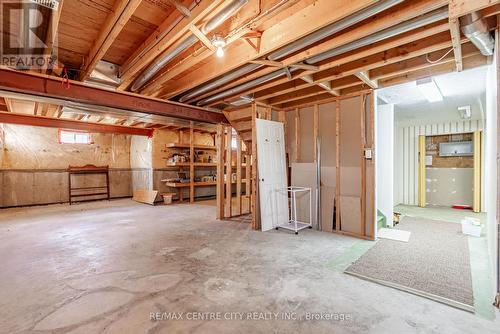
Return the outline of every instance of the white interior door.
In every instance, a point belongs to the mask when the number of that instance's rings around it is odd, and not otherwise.
[[[286,189],[287,185],[286,180],[286,162],[285,151],[284,130],[283,123],[259,119],[256,119],[256,125],[258,166],[259,180],[259,190],[261,221],[262,231],[267,231],[277,226],[288,222],[289,218],[288,213],[288,199]]]

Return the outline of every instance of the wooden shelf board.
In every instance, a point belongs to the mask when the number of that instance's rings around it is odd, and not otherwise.
[[[165,145],[168,148],[175,148],[188,149],[190,148],[190,144],[186,143],[169,143]],[[216,146],[208,145],[203,145],[195,144],[197,145],[193,145],[194,149],[201,149],[212,150],[216,150]]]

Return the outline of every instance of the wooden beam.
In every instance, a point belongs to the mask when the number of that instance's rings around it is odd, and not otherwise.
[[[182,41],[181,39],[185,34],[189,32],[190,25],[198,23],[207,15],[225,1],[221,0],[214,0],[212,1],[201,1],[196,7],[192,9],[190,17],[178,22],[178,13],[174,13],[165,19],[160,25],[137,49],[124,63],[121,67],[120,71],[120,75],[122,82],[118,88],[123,89],[127,88],[141,69],[145,67],[161,54],[176,47]],[[177,22],[173,30],[172,25]]]
[[[98,63],[106,53],[122,30],[125,25],[133,15],[135,11],[142,1],[143,0],[117,0],[115,3],[111,12],[106,19],[104,26],[100,30],[99,35],[92,46],[84,64],[80,77],[82,81],[88,78]]]
[[[495,5],[500,4],[500,0],[449,0],[449,6],[450,18],[458,18],[465,15],[485,8],[491,6]]]
[[[216,191],[217,211],[216,213],[217,219],[223,219],[224,217],[224,162],[225,145],[224,126],[220,123],[217,127],[217,131],[216,138],[215,142],[217,150],[217,172]]]
[[[376,79],[370,79],[369,73],[365,71],[362,71],[354,73],[354,75],[371,88],[375,89],[378,88],[378,83]]]
[[[450,31],[453,49],[455,61],[455,67],[457,72],[461,72],[463,70],[462,57],[462,50],[461,45],[460,26],[459,19],[457,18],[450,18],[449,23],[450,27]]]
[[[356,12],[376,2],[372,0],[352,0],[348,2],[343,1],[317,0],[312,4],[297,12],[291,12],[292,8],[286,9],[291,13],[288,17],[277,24],[270,27],[262,33],[261,44],[259,53],[245,43],[241,43],[234,47],[226,49],[225,62],[222,64],[215,59],[212,59],[202,68],[173,82],[167,82],[163,88],[156,96],[161,96],[165,93],[171,97],[210,80],[245,64],[249,61],[262,58],[269,53],[317,30],[346,16]]]
[[[450,50],[447,48],[442,50],[436,51],[428,54],[405,60],[374,69],[370,71],[370,76],[375,79],[380,80],[398,76],[401,76],[414,71],[420,70],[424,70],[428,68],[432,70],[432,68],[440,64],[451,63],[455,64],[455,59],[453,54],[449,54],[440,61],[436,63],[429,63],[427,59],[434,59],[441,58],[446,51]],[[472,43],[465,43],[462,47],[463,51],[462,60],[462,64],[464,59],[481,54],[479,51]]]
[[[189,30],[209,49],[213,51],[217,50],[216,49],[212,43],[206,36],[206,35],[197,28],[194,24],[190,24],[189,26]]]
[[[283,67],[283,63],[276,61],[264,59],[255,59],[257,60],[253,60],[249,61],[249,63],[258,64],[268,66],[281,68]]]
[[[57,11],[52,11],[50,21],[49,28],[46,41],[45,42],[46,48],[44,53],[51,56],[52,59],[54,47],[57,41],[57,35],[59,27],[60,20],[64,4],[64,0],[59,0],[58,7]],[[54,65],[49,65],[45,70],[46,74],[49,71],[54,69]]]
[[[29,94],[36,96],[54,98],[62,102],[69,101],[80,103],[97,105],[163,116],[167,116],[196,121],[211,123],[227,123],[225,116],[221,113],[212,112],[205,109],[174,102],[141,96],[141,95],[102,89],[86,85],[76,81],[69,81],[70,89],[61,89],[61,83],[62,79],[50,76],[33,73],[23,72],[0,68],[0,91],[4,91]]]
[[[194,134],[193,123],[191,120],[190,124],[189,133],[189,156],[190,162],[189,166],[190,188],[189,192],[190,194],[190,203],[194,203],[195,197],[195,189],[194,185],[195,179],[195,172],[194,165],[195,161],[194,146]]]
[[[358,11],[371,4],[369,0],[362,3],[358,1],[341,2],[333,1],[319,1],[315,2],[313,6],[308,6],[298,13],[294,13],[278,25],[273,26],[263,32],[262,38],[261,53],[274,50],[283,46],[279,43],[290,37],[285,45],[298,38],[299,33],[302,38],[309,29],[314,30],[321,28],[316,25],[324,26],[320,23],[329,24],[341,18],[355,8]],[[396,9],[391,8],[385,13],[375,16],[369,23],[337,36],[297,54],[289,57],[282,61],[286,67],[299,62],[311,56],[342,45],[405,21],[447,4],[447,0],[419,0],[406,3]],[[244,64],[251,60],[262,58],[266,53],[257,55],[253,50],[238,48],[229,48],[226,52],[226,60],[222,66],[213,60],[206,64],[203,69],[189,74],[174,82],[165,83],[164,87],[159,92],[157,96],[162,96],[165,92],[167,97],[171,97],[203,83]]]
[[[242,143],[241,138],[237,135],[236,142],[237,146],[236,151],[236,201],[235,212],[238,216],[242,214],[242,195],[241,197],[242,189]]]
[[[228,218],[232,216],[232,128],[227,126],[226,131],[226,151],[225,164],[226,168],[225,177],[226,198],[225,207],[225,217]]]
[[[0,123],[5,123],[36,126],[57,128],[61,128],[77,130],[81,130],[98,133],[116,133],[146,136],[151,136],[154,130],[150,129],[136,128],[129,127],[98,123],[73,120],[36,116],[25,114],[19,114],[8,112],[0,113]]]
[[[412,58],[432,52],[451,47],[451,41],[449,37],[449,33],[441,33],[433,37],[393,49],[388,50],[365,58],[348,63],[338,67],[332,68],[313,74],[314,82],[321,82],[325,80],[332,80],[351,75],[353,75],[361,71],[366,71],[404,60]],[[461,41],[465,42],[468,40],[464,39]]]
[[[431,76],[453,72],[456,64],[448,62],[446,63],[441,63],[428,67],[414,71],[409,72],[402,75],[379,80],[380,87],[386,87],[420,79]],[[480,54],[476,54],[469,57],[464,58],[463,61],[464,70],[480,66],[487,65],[487,57]]]
[[[324,63],[320,66],[321,70],[325,70],[331,68],[368,57],[397,47],[407,47],[416,41],[423,40],[435,35],[445,32],[447,40],[449,37],[449,25],[447,21],[440,21],[411,31],[363,48],[339,56],[330,61]],[[231,83],[220,87],[206,94],[201,95],[199,98],[204,98],[208,96],[244,83],[248,81],[269,73],[276,69],[270,68],[266,68],[248,75],[240,79],[232,81]],[[248,91],[253,92],[260,92],[261,90],[270,89],[277,85],[296,82],[300,82],[300,79],[290,81],[286,78],[280,78]],[[255,93],[254,99],[269,98],[267,97],[260,97],[259,93]],[[315,72],[306,71],[300,75],[313,74]],[[314,85],[314,83],[308,83],[308,85]]]
[[[252,103],[251,113],[253,126],[252,125],[251,140],[251,152],[252,156],[251,158],[252,172],[251,181],[252,179],[251,196],[252,227],[255,231],[256,230],[260,229],[260,221],[259,200],[258,177],[258,172],[257,165],[258,161],[257,152],[257,138],[256,129],[257,109],[257,105],[254,103]]]

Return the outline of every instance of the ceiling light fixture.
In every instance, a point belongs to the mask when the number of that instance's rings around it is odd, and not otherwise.
[[[216,55],[219,57],[223,57],[224,55],[224,49],[222,49],[226,46],[226,42],[225,40],[222,36],[218,35],[214,35],[214,36],[211,41],[213,46],[217,49],[216,51]]]
[[[432,78],[428,77],[428,78],[417,80],[416,85],[417,83],[417,87],[429,102],[434,102],[443,101],[443,97],[441,92],[439,88],[435,82]]]

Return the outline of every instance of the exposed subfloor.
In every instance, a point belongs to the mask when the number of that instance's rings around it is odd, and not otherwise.
[[[330,263],[339,261],[354,248],[371,244],[349,237],[307,230],[297,235],[284,231],[257,232],[251,230],[249,223],[215,221],[215,207],[206,203],[186,204],[153,207],[126,199],[82,204],[0,210],[0,314],[0,332],[117,333],[368,333],[498,333],[500,317],[492,321],[427,299],[345,275]],[[204,315],[222,318],[213,321],[188,320],[196,315],[191,312],[221,312]],[[344,315],[346,320],[308,320],[307,313],[317,316]],[[158,312],[179,319],[151,321],[151,312]]]

